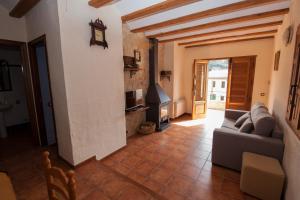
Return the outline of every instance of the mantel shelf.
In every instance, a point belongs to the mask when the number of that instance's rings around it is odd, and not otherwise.
[[[124,71],[129,71],[130,73],[130,77],[131,79],[133,75],[136,74],[137,70],[138,71],[142,69],[138,67],[124,67]]]
[[[144,105],[139,105],[141,106],[133,107],[135,108],[125,109],[125,113],[127,114],[135,112],[141,112],[145,111],[149,109],[149,107]]]

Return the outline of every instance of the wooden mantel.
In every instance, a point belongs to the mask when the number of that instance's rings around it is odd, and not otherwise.
[[[14,8],[10,11],[9,15],[12,17],[20,18],[22,17],[36,5],[40,0],[19,0],[19,1]]]
[[[88,3],[89,5],[93,7],[98,8],[106,4],[113,2],[115,0],[90,0]]]

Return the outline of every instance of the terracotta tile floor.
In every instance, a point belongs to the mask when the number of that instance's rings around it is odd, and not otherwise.
[[[163,132],[144,136],[135,136],[128,139],[128,145],[124,148],[103,160],[91,162],[75,170],[77,182],[77,191],[79,199],[90,200],[114,199],[119,200],[143,200],[166,199],[175,200],[179,199],[194,200],[207,200],[211,199],[218,200],[226,200],[255,199],[240,192],[239,187],[240,174],[236,172],[220,167],[212,165],[211,160],[212,131],[215,127],[219,127],[222,121],[223,113],[218,111],[210,111],[206,120],[190,120],[188,116],[181,117],[179,120],[173,121],[171,127]],[[12,144],[12,142],[0,140],[0,152],[9,151],[9,148],[13,148],[18,154],[6,156],[0,153],[0,162],[6,167],[8,172],[12,179],[14,187],[19,199],[37,200],[47,199],[47,194],[45,182],[41,168],[41,152],[45,149],[41,148],[20,148],[21,144],[15,147],[1,144]],[[56,147],[46,148],[51,151],[51,157],[55,165],[62,167],[66,170],[69,169],[67,165],[57,157]],[[22,151],[18,152],[19,147]]]

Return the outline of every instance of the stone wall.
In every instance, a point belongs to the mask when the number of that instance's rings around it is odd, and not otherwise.
[[[136,49],[141,52],[141,62],[138,63],[141,70],[139,71],[131,77],[128,71],[124,72],[124,83],[125,91],[129,91],[139,89],[143,89],[143,94],[145,98],[147,90],[149,81],[149,54],[148,52],[149,48],[149,44],[148,40],[143,33],[131,33],[127,25],[128,24],[123,24],[123,50],[124,56],[134,56],[134,50]],[[127,137],[131,136],[135,134],[137,129],[141,122],[145,121],[145,112],[134,112],[126,115],[126,123]]]

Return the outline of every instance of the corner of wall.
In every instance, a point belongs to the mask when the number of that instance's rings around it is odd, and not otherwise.
[[[70,125],[68,103],[66,87],[66,78],[64,68],[62,49],[60,25],[59,16],[58,2],[62,2],[55,0],[42,0],[33,8],[26,14],[25,18],[26,24],[27,40],[30,41],[39,37],[45,34],[46,36],[48,58],[50,81],[51,79],[51,86],[53,98],[54,111],[56,123],[57,139],[58,147],[60,156],[71,164],[74,164],[74,158],[71,138]]]
[[[96,9],[90,6],[84,1],[64,1],[58,1],[58,11],[60,27],[62,58],[64,73],[70,129],[71,142],[73,153],[73,159],[75,165],[93,156],[99,159],[108,155],[126,145],[124,88],[123,56],[122,23],[120,14],[114,5],[110,5]],[[108,43],[108,49],[103,49],[103,47],[96,45],[90,46],[89,43],[91,35],[89,22],[98,18],[107,26],[106,35],[106,39]]]
[[[283,161],[283,165],[287,178],[287,182],[285,190],[285,199],[291,200],[295,200],[299,199],[299,193],[300,177],[299,172],[300,158],[299,154],[300,148],[300,142],[285,120],[290,82],[292,70],[294,53],[295,47],[295,33],[292,41],[289,45],[285,45],[283,42],[282,36],[286,28],[291,25],[294,25],[294,34],[300,23],[300,0],[292,0],[290,6],[290,10],[288,14],[284,16],[283,24],[279,28],[275,38],[275,42],[273,55],[274,57],[276,51],[280,50],[279,71],[272,71],[270,88],[269,105],[271,112],[275,115],[276,119],[281,126],[284,132],[284,138],[285,148]]]

